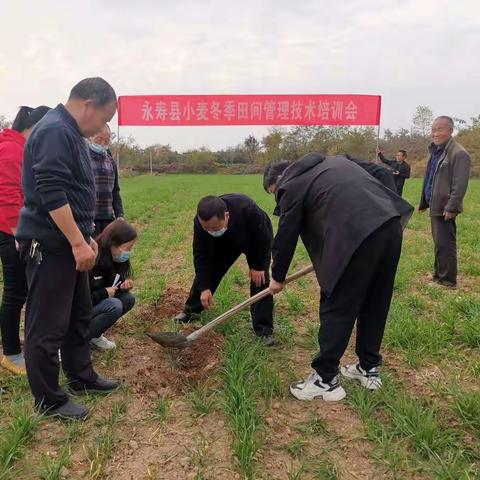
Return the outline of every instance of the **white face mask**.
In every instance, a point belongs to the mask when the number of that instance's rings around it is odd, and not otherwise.
[[[208,231],[208,232],[211,236],[216,237],[214,238],[220,237],[227,231],[227,227],[224,227],[223,229],[216,231]]]

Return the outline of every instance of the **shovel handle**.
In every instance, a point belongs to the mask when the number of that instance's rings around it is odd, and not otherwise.
[[[187,342],[193,341],[205,333],[231,317],[262,299],[272,294],[269,288],[267,288],[237,305],[190,334],[186,338]],[[313,271],[313,266],[312,265],[302,269],[286,278],[285,280],[285,284],[290,283],[304,276]]]

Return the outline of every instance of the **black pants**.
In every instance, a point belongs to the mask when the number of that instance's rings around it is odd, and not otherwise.
[[[107,219],[95,219],[94,224],[95,222],[95,229],[93,234],[92,237],[95,238],[102,233],[105,228],[112,222],[115,220],[113,218],[109,220]]]
[[[271,335],[273,332],[273,297],[270,295],[250,307],[253,327],[254,331],[257,335]],[[215,263],[211,265],[212,294],[215,292],[222,279],[241,254],[242,253],[232,253],[230,256],[216,259]],[[185,313],[199,313],[203,311],[203,307],[200,300],[201,291],[198,286],[197,278],[195,278],[188,298],[185,305]],[[257,288],[253,282],[250,283],[250,295],[253,296],[269,286],[269,275],[270,259],[264,267],[265,275],[265,283]]]
[[[445,221],[443,216],[431,216],[431,227],[434,244],[435,263],[434,264],[434,278],[439,281],[454,285],[457,283],[457,259],[456,236],[456,224],[455,219]]]
[[[21,311],[25,302],[27,295],[27,285],[25,273],[25,267],[20,260],[19,254],[16,249],[14,237],[3,232],[0,232],[0,253],[3,270],[3,293],[2,302],[0,310],[0,323],[3,352],[6,355],[15,355],[21,353],[21,348],[19,335]]]
[[[68,399],[67,395],[59,386],[59,368],[58,349],[61,349],[62,365],[68,379],[89,382],[95,381],[97,377],[91,363],[89,341],[89,328],[92,315],[92,307],[88,273],[81,273],[76,271],[74,258],[71,252],[56,254],[43,251],[43,261],[38,265],[27,255],[27,275],[29,290],[27,301],[26,322],[25,355],[28,380],[37,406],[50,407],[63,405]],[[24,256],[29,246],[23,245]]]
[[[368,237],[355,252],[338,283],[329,297],[321,293],[320,306],[320,320],[319,341],[320,351],[312,361],[312,368],[328,383],[338,374],[338,365],[348,345],[356,319],[357,324],[356,351],[361,367],[368,370],[381,364],[380,349],[391,301],[397,267],[401,251],[402,237],[402,230],[399,219],[395,218],[387,222]]]

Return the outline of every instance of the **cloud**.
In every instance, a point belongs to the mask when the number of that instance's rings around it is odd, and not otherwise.
[[[280,0],[231,2],[216,0],[201,2],[180,0],[176,2],[109,0],[85,0],[74,9],[70,3],[51,0],[40,2],[18,0],[2,7],[2,47],[0,51],[0,89],[2,93],[1,112],[12,117],[19,104],[55,104],[64,100],[74,83],[85,76],[100,75],[108,79],[120,94],[227,93],[370,93],[383,95],[382,125],[395,129],[408,125],[416,105],[427,104],[437,113],[445,113],[464,118],[478,114],[479,106],[471,100],[477,98],[480,70],[474,56],[480,46],[480,4],[472,0],[460,0],[454,3],[446,0],[401,1],[391,0],[360,0],[353,2],[306,0],[299,2]],[[249,131],[261,136],[267,130],[262,127],[205,128],[125,129],[125,133],[134,133],[141,143],[166,142],[181,150],[204,144],[214,148],[239,143]]]

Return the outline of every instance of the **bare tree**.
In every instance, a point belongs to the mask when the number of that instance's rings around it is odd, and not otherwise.
[[[432,122],[433,124],[433,113],[431,109],[427,106],[418,106],[413,117],[412,122],[413,123],[412,132],[423,137],[428,137],[430,133]]]
[[[252,135],[250,135],[245,139],[244,144],[244,146],[248,156],[250,163],[255,163],[259,155],[260,151],[260,144],[258,140]]]
[[[5,115],[0,115],[0,131],[4,130],[2,129],[10,128],[11,124],[12,123],[8,120],[7,119]]]

